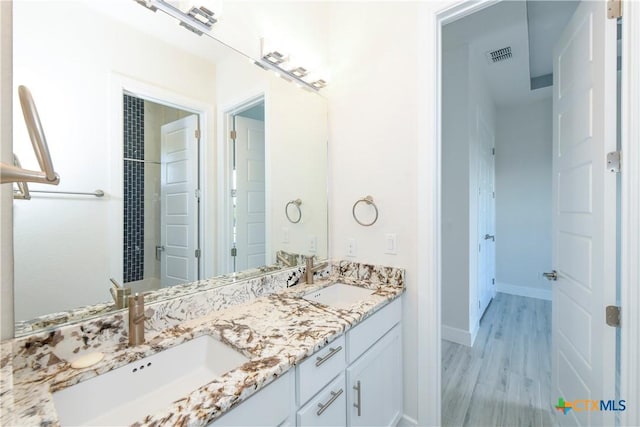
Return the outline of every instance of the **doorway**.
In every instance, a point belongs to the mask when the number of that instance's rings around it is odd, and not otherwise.
[[[444,425],[504,424],[515,425],[527,424],[527,420],[514,421],[514,406],[519,414],[530,411],[529,422],[539,419],[541,414],[555,416],[557,403],[549,397],[556,394],[591,395],[594,391],[614,398],[613,371],[581,389],[575,385],[591,373],[606,374],[604,360],[615,361],[615,345],[610,346],[609,356],[595,360],[592,338],[572,338],[567,329],[586,324],[601,337],[613,335],[601,327],[599,313],[603,300],[615,302],[605,295],[615,294],[616,273],[607,285],[594,285],[584,275],[610,268],[586,252],[582,261],[574,261],[584,241],[596,252],[612,247],[599,237],[602,230],[574,230],[571,238],[567,238],[566,217],[570,215],[572,224],[579,222],[578,216],[592,213],[578,207],[576,194],[592,194],[591,176],[581,181],[570,167],[563,170],[557,153],[563,152],[563,160],[574,155],[574,146],[591,146],[594,134],[580,133],[585,120],[579,110],[591,105],[594,109],[591,116],[607,122],[610,111],[601,111],[599,105],[609,105],[601,97],[598,103],[580,102],[578,89],[569,89],[579,78],[571,79],[568,64],[575,62],[585,16],[605,17],[604,8],[595,11],[575,4],[557,35],[557,60],[551,76],[537,75],[530,19],[541,11],[530,10],[530,3],[540,6],[543,2],[502,2],[473,13],[448,25],[461,27],[457,37],[467,45],[449,46],[447,24],[442,28],[442,211],[442,301],[442,337],[457,344],[442,342],[442,421]],[[491,208],[482,195],[490,189],[486,146],[482,132],[497,135],[492,150],[496,166],[495,204],[496,210],[495,234],[481,230],[491,230]],[[506,70],[520,56],[530,61],[525,68],[528,99],[519,106],[508,101],[516,94],[517,74],[514,70],[496,80],[501,72],[494,64]],[[545,133],[546,154],[539,158],[526,151],[519,153],[512,150],[520,143],[530,141],[535,132]],[[588,164],[595,180],[611,181],[604,173],[604,153],[595,147]],[[518,13],[524,20],[524,43],[504,38],[510,31],[515,35]],[[594,211],[600,210],[615,225],[615,202],[612,219],[604,199],[594,195]],[[488,297],[483,280],[493,265],[497,266]],[[550,298],[563,309],[553,308],[554,328],[550,325],[551,305],[539,302]],[[466,372],[464,385],[453,371],[473,369],[475,365],[478,373]],[[505,146],[505,138],[514,127],[522,133]],[[488,388],[506,393],[501,400],[483,393]],[[487,240],[496,245],[497,261],[493,264]],[[563,282],[551,285],[543,279],[543,272]],[[465,109],[453,115],[455,101],[465,103]],[[574,105],[560,104],[558,93],[562,93],[562,102],[575,95]],[[583,300],[576,287],[584,287],[591,297]],[[578,366],[580,358],[594,364],[583,370]],[[535,235],[527,241],[508,237],[530,234]],[[508,313],[513,316],[511,322],[495,321]],[[508,174],[522,178],[523,182],[515,186]],[[610,23],[606,33],[595,33],[610,42]],[[530,130],[536,120],[547,130]],[[465,368],[456,368],[455,357],[463,359]],[[522,256],[533,249],[544,256]],[[610,80],[606,79],[592,89],[595,93]],[[496,366],[500,367],[491,379],[486,376]],[[452,411],[462,409],[463,414],[452,418]],[[570,414],[587,425],[581,414]],[[605,58],[607,70],[615,62]],[[525,329],[513,333],[512,328],[519,325]],[[517,337],[517,341],[505,342],[507,336]],[[528,333],[533,337],[531,341],[521,341]],[[529,50],[528,59],[521,49],[522,45]],[[529,369],[517,370],[513,367],[529,365]],[[578,370],[574,378],[568,373],[571,369]],[[500,34],[500,22],[508,24]],[[483,16],[492,18],[478,25]],[[512,378],[515,389],[508,393]],[[463,169],[452,170],[455,164],[461,165]],[[495,299],[490,305],[482,299]],[[449,143],[459,145],[454,151]],[[534,352],[537,360],[528,359]],[[508,310],[509,304],[519,309]],[[523,325],[522,318],[531,318]],[[532,148],[530,143],[520,148]]]
[[[200,268],[199,237],[200,230],[199,211],[199,146],[200,130],[198,114],[159,100],[151,100],[125,91],[122,98],[123,136],[123,255],[122,282],[136,292],[144,292],[174,285],[198,280]]]
[[[266,175],[265,106],[264,97],[261,96],[242,103],[227,111],[226,116],[229,137],[227,151],[229,155],[228,171],[226,179],[229,184],[227,193],[230,197],[229,209],[225,214],[230,246],[228,264],[231,272],[235,272],[258,268],[268,264],[266,230],[267,225],[266,204]]]

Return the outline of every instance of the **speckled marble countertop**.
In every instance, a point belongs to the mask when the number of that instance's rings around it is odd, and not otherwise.
[[[2,401],[2,426],[59,425],[51,393],[203,335],[210,335],[234,348],[249,358],[249,362],[217,378],[174,403],[161,413],[150,414],[132,425],[139,426],[182,425],[197,426],[206,425],[290,369],[296,364],[393,300],[404,292],[403,281],[388,284],[356,279],[352,277],[333,275],[312,285],[299,285],[217,311],[197,319],[189,320],[167,329],[152,337],[143,345],[131,348],[121,342],[114,342],[110,348],[104,346],[99,350],[105,353],[105,359],[92,367],[78,370],[70,368],[70,361],[61,361],[36,370],[11,370],[11,342],[3,343],[0,367],[0,397]],[[307,293],[339,281],[375,290],[371,296],[345,309],[336,309],[300,298]]]

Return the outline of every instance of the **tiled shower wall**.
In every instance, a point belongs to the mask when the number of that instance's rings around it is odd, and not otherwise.
[[[124,162],[124,261],[123,282],[126,283],[143,279],[144,265],[144,162],[144,104],[144,100],[132,96],[124,95]]]

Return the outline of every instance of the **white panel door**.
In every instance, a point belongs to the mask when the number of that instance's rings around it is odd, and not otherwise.
[[[161,258],[161,286],[165,287],[182,283],[198,280],[198,259],[195,254],[198,247],[198,200],[195,193],[198,188],[198,139],[195,134],[198,127],[198,119],[196,115],[192,115],[164,125],[161,128],[161,244],[164,248]]]
[[[570,403],[576,400],[615,399],[615,329],[605,325],[605,306],[615,303],[616,272],[615,265],[616,256],[615,195],[616,176],[606,169],[606,153],[616,149],[616,22],[606,18],[606,1],[582,1],[554,49],[553,134],[553,264],[557,274],[557,281],[553,282],[552,326],[552,397]],[[558,424],[591,426],[614,425],[614,412],[584,409],[580,406],[572,409],[554,411]]]
[[[478,113],[477,123],[478,147],[478,184],[479,188],[478,205],[478,235],[479,242],[478,277],[478,293],[479,303],[478,320],[480,319],[495,294],[495,209],[495,165],[493,152],[494,144],[494,134]]]
[[[236,116],[235,121],[236,138],[235,143],[236,189],[236,206],[235,210],[236,228],[236,271],[263,266],[266,262],[266,242],[265,203],[265,139],[264,122],[257,120]]]

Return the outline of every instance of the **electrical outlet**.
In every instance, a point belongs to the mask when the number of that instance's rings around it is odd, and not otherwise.
[[[347,241],[346,256],[351,257],[355,257],[357,253],[357,250],[356,239],[352,238],[348,238]]]
[[[309,244],[308,251],[311,253],[316,253],[317,249],[317,237],[313,235],[309,235]]]
[[[282,227],[282,243],[289,243],[289,228],[285,227]]]

